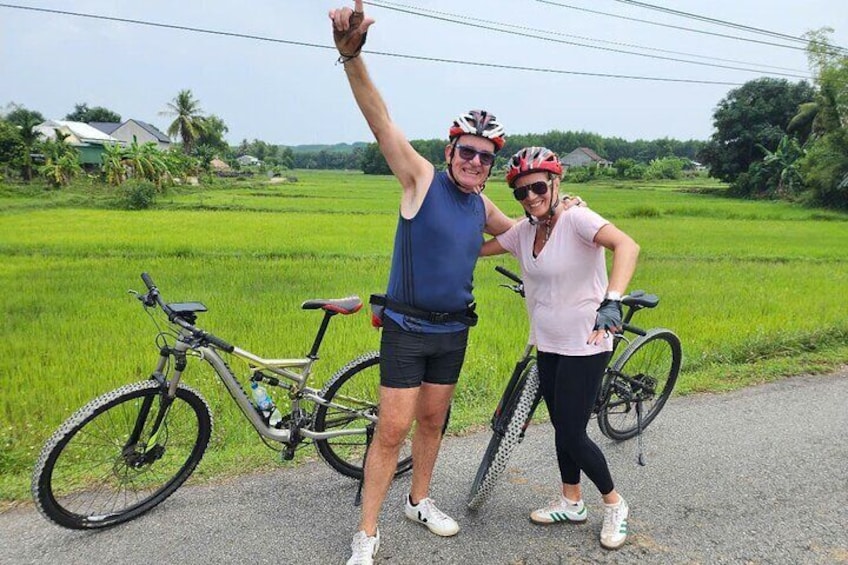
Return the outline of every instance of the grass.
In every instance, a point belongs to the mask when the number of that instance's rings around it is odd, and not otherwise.
[[[41,445],[66,417],[88,400],[119,385],[148,377],[156,358],[155,329],[127,289],[142,289],[139,273],[150,271],[168,301],[199,299],[209,307],[199,324],[220,336],[267,357],[300,357],[309,349],[321,316],[298,307],[306,298],[369,295],[386,287],[400,189],[392,178],[343,173],[297,171],[298,183],[271,184],[264,180],[236,181],[205,188],[181,188],[159,197],[155,209],[131,212],[110,209],[110,190],[88,183],[58,192],[0,184],[0,306],[3,312],[0,331],[0,502],[27,499],[28,477]],[[644,249],[631,289],[643,288],[662,297],[659,309],[639,314],[635,321],[644,327],[672,327],[682,338],[685,364],[675,393],[728,390],[798,373],[831,371],[848,361],[848,322],[838,304],[848,285],[848,219],[846,215],[771,202],[738,201],[722,197],[720,185],[700,180],[675,183],[597,183],[566,186],[636,239]],[[520,299],[500,288],[494,265],[518,269],[512,257],[481,259],[474,279],[481,321],[471,332],[471,344],[452,415],[452,432],[480,427],[487,419],[527,335],[526,313]],[[188,370],[185,380],[208,398],[217,425],[209,451],[197,471],[197,480],[208,480],[279,464],[245,424],[213,374],[199,363]],[[333,318],[315,377],[320,385],[350,358],[379,346],[379,335],[362,315]],[[509,214],[521,214],[502,181],[490,181],[486,193]]]

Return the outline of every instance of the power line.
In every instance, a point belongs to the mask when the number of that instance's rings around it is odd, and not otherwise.
[[[44,8],[0,3],[0,7],[69,16],[99,20],[111,21],[153,27],[232,37],[300,46],[330,49],[336,49],[330,46],[273,38],[241,33],[207,29],[163,23],[101,15]]]
[[[376,51],[362,50],[365,53],[382,56],[441,63],[533,72],[634,80],[708,85],[741,86],[740,83],[733,82],[632,75],[575,71],[468,61]],[[137,25],[238,38],[331,50],[335,51],[335,47],[331,46],[234,32],[223,31],[134,19],[60,10],[0,3],[0,7],[98,20],[119,22]]]
[[[731,59],[726,59],[717,57],[644,46],[634,44],[604,40],[583,36],[567,34],[511,24],[505,24],[488,20],[458,15],[452,15],[457,18],[514,28],[515,30],[529,31],[561,36],[599,43],[633,48],[648,51],[652,51],[679,55],[723,62],[727,62],[790,71],[798,73],[804,73],[800,70],[760,63],[752,63]],[[419,11],[445,15],[451,15],[444,12],[435,11],[416,7]],[[365,3],[377,5],[372,2],[365,0]],[[390,4],[384,0],[380,0],[385,4]],[[394,3],[395,6],[410,7],[399,5]]]
[[[656,22],[605,12],[575,6],[549,0],[535,0],[538,2],[564,8],[631,21],[643,23],[656,26],[670,28],[719,37],[754,43],[796,50],[805,51],[805,47],[782,44],[724,34],[669,24]]]
[[[713,85],[741,86],[741,83],[692,79],[681,79],[632,75],[585,72],[544,68],[509,65],[468,61],[429,57],[404,55],[400,54],[375,51],[362,51],[366,53],[392,57],[406,58],[426,61],[495,68],[511,70],[529,71],[556,74],[564,74],[595,77],[653,81]]]
[[[753,33],[765,35],[776,38],[808,44],[808,40],[804,38],[751,26],[714,18],[698,14],[691,13],[651,4],[634,0],[613,0],[618,2],[635,6],[658,11],[686,18],[694,19],[717,25],[733,28]],[[835,50],[844,51],[845,49],[841,47],[833,45],[826,45]]]
[[[476,18],[400,4],[387,2],[383,0],[378,1],[366,0],[366,4],[377,7],[427,18],[503,33],[592,49],[662,60],[748,72],[765,72],[759,69],[739,67],[649,54],[604,47],[571,41],[562,40],[526,33],[529,31],[565,37],[576,37],[570,35]],[[801,71],[780,67],[735,61],[729,61],[741,64],[793,71],[792,73],[770,72],[771,74],[802,79],[809,77]],[[580,37],[582,39],[646,50],[663,51],[639,46]],[[480,24],[490,24],[513,29],[503,29]],[[689,56],[717,60],[721,59],[685,54]],[[673,51],[665,51],[670,53],[681,54]]]

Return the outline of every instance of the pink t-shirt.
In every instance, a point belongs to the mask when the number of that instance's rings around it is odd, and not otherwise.
[[[539,351],[571,356],[588,356],[612,350],[612,337],[597,345],[586,344],[594,325],[597,309],[604,296],[608,284],[604,248],[593,241],[598,231],[609,222],[586,207],[572,207],[562,213],[553,228],[550,237],[538,257],[533,258],[533,245],[536,228],[525,218],[497,238],[498,242],[518,259],[525,285],[526,305],[530,319],[529,343],[535,344]]]

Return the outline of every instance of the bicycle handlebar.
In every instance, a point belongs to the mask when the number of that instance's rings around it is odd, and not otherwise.
[[[524,284],[521,278],[507,269],[499,265],[495,267],[496,271],[517,283],[518,284]]]
[[[212,344],[226,352],[230,353],[235,349],[234,346],[222,339],[191,324],[173,311],[162,299],[158,289],[154,282],[148,273],[144,272],[140,275],[148,289],[148,293],[144,298],[139,297],[146,306],[151,306],[158,305],[166,315],[169,321],[191,332],[193,336],[205,342]]]

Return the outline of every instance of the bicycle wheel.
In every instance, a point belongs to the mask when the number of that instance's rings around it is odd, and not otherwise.
[[[602,390],[606,391],[607,397],[598,412],[598,424],[602,433],[611,439],[624,440],[631,438],[638,433],[637,401],[642,403],[642,429],[646,428],[659,413],[672,391],[677,379],[681,362],[681,346],[679,338],[668,329],[652,329],[632,342],[607,372]]]
[[[524,376],[517,385],[512,398],[507,402],[493,427],[493,433],[477,472],[467,502],[468,510],[477,510],[492,492],[498,479],[506,467],[513,450],[520,443],[541,395],[538,371],[535,363],[531,363],[524,369]]]
[[[341,431],[347,429],[369,429],[373,432],[376,425],[369,417],[377,417],[379,412],[380,377],[379,364],[379,352],[374,351],[353,360],[340,370],[336,374],[323,388],[319,394],[333,406],[319,406],[315,414],[314,430],[318,432]],[[366,445],[366,433],[343,435],[329,439],[316,441],[316,446],[320,454],[332,468],[344,475],[358,480],[363,477],[363,468]],[[395,477],[412,468],[411,433],[401,447]]]
[[[161,412],[163,398],[159,384],[153,380],[123,386],[91,401],[65,421],[44,446],[35,467],[31,488],[38,509],[45,517],[61,526],[74,529],[104,528],[130,520],[151,509],[171,495],[191,474],[200,460],[209,441],[212,423],[209,409],[204,399],[190,388],[180,385],[155,437],[151,437],[152,426]]]

